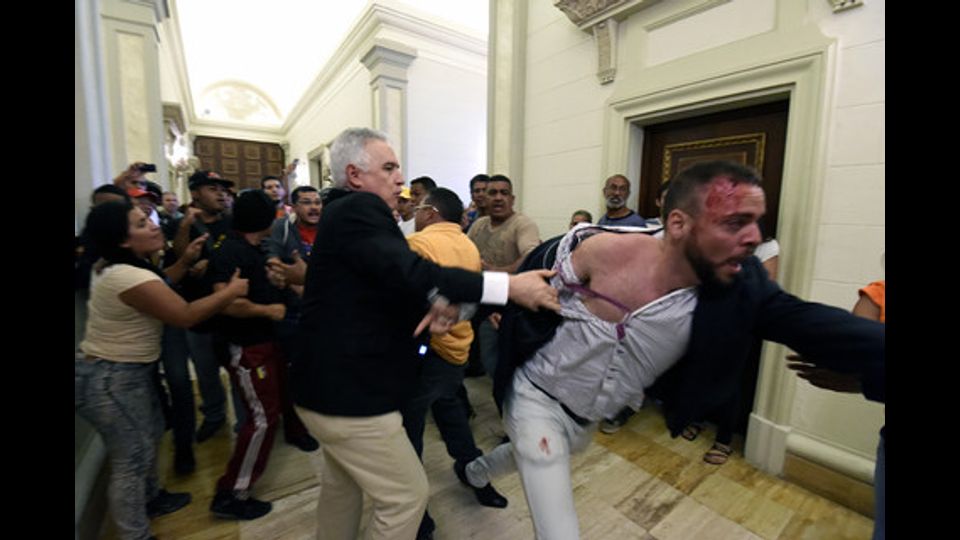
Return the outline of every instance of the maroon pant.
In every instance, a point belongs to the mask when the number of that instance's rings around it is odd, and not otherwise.
[[[241,427],[237,436],[235,448],[225,473],[217,483],[217,492],[233,491],[238,498],[246,498],[252,486],[265,470],[272,447],[277,425],[282,411],[282,397],[286,372],[286,361],[280,348],[274,341],[242,347],[230,344],[230,361],[227,367],[233,384],[239,391],[248,412],[245,423]]]

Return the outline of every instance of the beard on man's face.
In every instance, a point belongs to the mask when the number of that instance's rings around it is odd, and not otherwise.
[[[606,197],[606,203],[608,208],[613,209],[617,209],[622,208],[625,204],[625,200],[619,196],[614,195]]]
[[[717,273],[716,267],[703,256],[699,249],[695,248],[693,240],[689,238],[684,249],[684,253],[687,260],[691,266],[701,284],[710,287],[730,287],[733,283],[733,278],[729,282],[721,280]]]

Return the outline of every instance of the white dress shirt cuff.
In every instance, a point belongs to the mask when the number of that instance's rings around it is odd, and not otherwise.
[[[483,292],[481,300],[481,304],[506,305],[508,300],[509,284],[509,274],[502,272],[495,272],[483,271]]]

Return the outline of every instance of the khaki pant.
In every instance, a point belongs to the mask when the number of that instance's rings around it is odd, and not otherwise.
[[[319,440],[324,456],[318,512],[318,540],[355,540],[358,536],[364,493],[372,499],[373,514],[362,538],[372,540],[414,540],[429,497],[425,471],[403,428],[401,414],[397,412],[371,417],[344,417],[323,415],[297,406],[296,411],[312,435]]]

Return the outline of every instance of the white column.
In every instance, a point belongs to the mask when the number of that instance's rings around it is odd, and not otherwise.
[[[142,161],[156,164],[158,169],[155,178],[167,178],[167,166],[164,157],[164,133],[158,52],[159,40],[157,25],[167,15],[164,0],[101,0],[102,45],[104,52],[104,75],[110,127],[110,145],[112,153],[111,177],[124,169],[133,161]]]
[[[81,230],[89,207],[91,193],[95,187],[105,182],[112,177],[111,152],[109,141],[109,123],[104,85],[101,38],[101,23],[99,15],[100,0],[75,0],[75,198],[75,234]]]
[[[386,133],[391,138],[391,144],[399,159],[403,168],[407,162],[407,133],[406,118],[407,102],[406,98],[407,86],[407,69],[417,56],[417,51],[400,43],[378,38],[360,60],[370,72],[371,77],[370,81],[373,113],[372,126]]]
[[[527,3],[510,0],[490,0],[490,30],[488,60],[488,174],[505,174],[512,180],[515,194],[522,205],[524,130],[524,101],[525,95]]]

